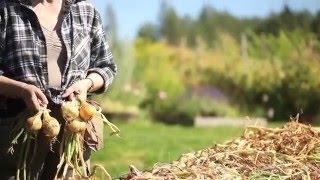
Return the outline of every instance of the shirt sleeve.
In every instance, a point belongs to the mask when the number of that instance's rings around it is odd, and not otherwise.
[[[6,28],[6,19],[5,8],[3,8],[1,7],[0,14],[0,76],[3,75],[3,53],[5,48],[5,44]],[[1,4],[0,7],[1,6],[2,6]]]
[[[91,39],[91,45],[90,66],[88,72],[88,74],[93,73],[98,73],[103,78],[104,82],[104,86],[96,92],[94,93],[101,93],[106,91],[108,87],[112,82],[117,72],[117,68],[114,62],[113,56],[110,49],[109,45],[106,40],[101,20],[101,18],[97,10],[94,10],[94,17],[92,26]]]

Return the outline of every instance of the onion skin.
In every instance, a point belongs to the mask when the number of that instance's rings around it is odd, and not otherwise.
[[[86,121],[90,121],[92,118],[97,112],[96,107],[88,103],[84,100],[81,100],[80,98],[81,105],[79,111],[79,115],[82,120]]]
[[[75,133],[81,133],[85,131],[87,127],[86,128],[86,123],[78,120],[74,120],[74,121],[68,123],[66,127],[67,129],[68,130]]]
[[[79,108],[77,102],[73,100],[74,101],[65,102],[63,103],[61,109],[62,107],[62,114],[64,119],[69,122],[74,120],[79,117]]]
[[[37,113],[35,116],[34,116],[27,119],[26,122],[26,127],[29,132],[35,132],[39,131],[42,127],[42,119],[41,121],[42,112]]]
[[[46,136],[50,138],[54,138],[54,137],[58,136],[58,135],[60,131],[60,125],[58,121],[54,118],[49,115],[49,112],[44,112],[43,125],[43,129],[42,127],[43,132],[45,135]]]
[[[52,121],[49,126],[47,126],[43,127],[43,132],[45,135],[46,136],[50,138],[54,138],[54,137],[58,136],[58,135],[60,131],[60,124],[54,121]]]

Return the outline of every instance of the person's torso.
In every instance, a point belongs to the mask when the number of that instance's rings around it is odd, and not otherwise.
[[[94,10],[93,6],[89,3],[85,1],[76,2],[67,1],[64,12],[60,31],[61,35],[61,39],[66,51],[66,56],[65,65],[61,74],[61,87],[57,88],[50,88],[49,82],[47,56],[47,46],[45,37],[37,17],[33,11],[28,5],[22,4],[15,0],[2,0],[0,12],[0,26],[5,27],[1,34],[5,40],[3,43],[4,49],[1,55],[2,62],[1,67],[4,73],[3,75],[9,78],[35,85],[41,89],[51,101],[57,104],[62,102],[61,94],[72,84],[79,79],[85,78],[90,62],[90,49],[91,44],[90,40]],[[11,109],[8,107],[8,101],[5,97],[0,97],[0,109]]]
[[[42,26],[42,28],[46,41],[47,52],[47,56],[46,60],[48,69],[48,83],[49,87],[58,88],[62,87],[61,86],[61,80],[62,80],[61,76],[64,71],[65,66],[66,62],[66,55],[67,57],[65,45],[64,47],[60,34],[59,36],[59,30],[50,30]]]

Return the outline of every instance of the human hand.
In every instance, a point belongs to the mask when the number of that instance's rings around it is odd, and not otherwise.
[[[88,98],[87,97],[87,93],[91,87],[92,87],[93,83],[90,79],[84,79],[76,82],[68,88],[62,96],[64,98],[69,98],[71,100],[75,98],[75,96],[78,96],[84,99]]]
[[[48,103],[48,101],[46,97],[42,91],[37,87],[33,85],[25,84],[25,85],[21,87],[21,99],[23,99],[27,107],[28,108],[32,111],[38,112],[41,108],[46,107],[47,107]]]

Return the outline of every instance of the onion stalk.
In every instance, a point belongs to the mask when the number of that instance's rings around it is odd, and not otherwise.
[[[109,134],[119,136],[120,131],[115,125],[108,121],[106,117],[102,114],[100,106],[97,108],[93,105],[89,103],[85,100],[77,96],[77,103],[75,100],[63,103],[62,108],[62,114],[65,120],[65,125],[64,132],[60,146],[60,161],[57,167],[56,178],[60,178],[65,179],[68,169],[72,169],[72,177],[85,179],[90,178],[95,175],[97,169],[100,168],[105,175],[107,179],[111,180],[111,176],[109,174],[102,166],[98,165],[94,165],[91,174],[89,168],[83,157],[84,149],[83,145],[84,143],[83,135],[87,128],[87,124],[94,118],[96,118],[104,122],[108,125],[112,132]]]
[[[9,148],[7,152],[13,154],[15,150],[14,147],[20,142],[18,165],[16,173],[16,180],[24,179],[22,180],[30,179],[30,165],[36,157],[36,152],[37,152],[36,148],[37,142],[37,137],[41,129],[45,135],[51,138],[55,138],[58,134],[60,130],[60,125],[58,121],[49,115],[50,110],[43,108],[33,116],[28,118],[24,121],[19,121],[13,129],[11,133],[12,137],[13,137]],[[31,144],[35,144],[32,152],[29,152]]]

